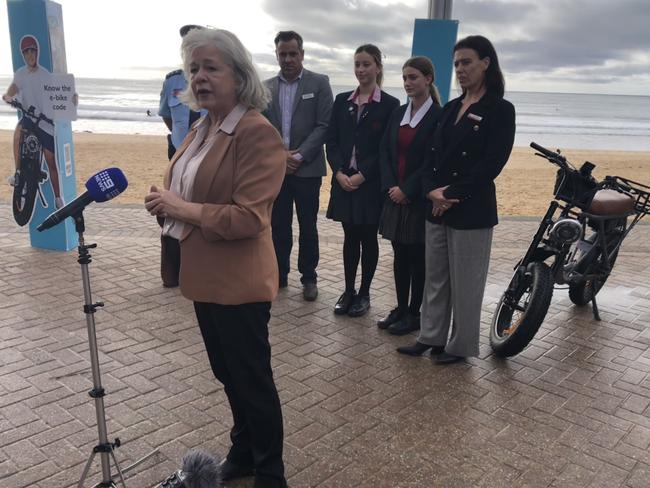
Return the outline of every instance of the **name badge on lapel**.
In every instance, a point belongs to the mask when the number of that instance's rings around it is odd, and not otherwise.
[[[468,113],[468,119],[472,120],[476,122],[481,122],[483,117],[472,113]],[[479,125],[477,124],[473,126],[473,130],[476,131],[480,130],[479,129]]]
[[[310,99],[315,97],[315,94],[313,93],[306,93],[302,95],[302,99],[305,100]]]

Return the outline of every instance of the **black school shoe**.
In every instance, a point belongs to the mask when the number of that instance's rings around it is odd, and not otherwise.
[[[399,308],[394,308],[396,309],[391,310],[387,317],[378,321],[377,323],[377,327],[383,330],[387,329],[395,323],[400,321],[404,317],[404,313],[399,310]]]
[[[393,335],[401,336],[420,329],[420,316],[409,314],[401,320],[393,324],[388,328],[388,332]]]
[[[334,307],[334,313],[338,315],[343,315],[347,314],[353,301],[356,294],[356,290],[346,290],[340,297]]]
[[[348,316],[353,317],[359,317],[365,315],[368,311],[370,307],[370,300],[369,295],[355,295],[349,308],[348,312]]]

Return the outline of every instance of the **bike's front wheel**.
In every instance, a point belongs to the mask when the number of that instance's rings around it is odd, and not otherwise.
[[[16,223],[20,226],[26,225],[31,219],[34,207],[38,183],[35,176],[27,175],[23,175],[22,171],[20,176],[15,184],[13,194],[13,213]]]
[[[22,154],[20,175],[14,183],[14,187],[12,203],[14,219],[19,226],[24,226],[30,221],[33,213],[39,181],[37,172],[40,172],[40,151],[32,151],[31,146],[36,145],[40,149],[40,145],[35,135],[31,134],[21,140],[21,150]],[[25,153],[30,151],[36,154],[30,154],[29,158],[25,157]]]
[[[524,349],[534,337],[542,323],[549,308],[553,292],[553,279],[551,269],[543,262],[532,262],[522,274],[516,273],[497,306],[490,329],[490,344],[495,354],[500,357],[508,357],[516,355]]]

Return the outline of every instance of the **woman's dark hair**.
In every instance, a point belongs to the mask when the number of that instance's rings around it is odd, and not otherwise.
[[[374,60],[376,64],[380,69],[379,73],[377,74],[376,81],[377,85],[381,87],[383,79],[383,73],[382,54],[379,48],[372,44],[365,44],[358,47],[355,52],[355,55],[364,52],[370,55]]]
[[[483,36],[477,35],[473,35],[460,40],[454,45],[454,52],[460,49],[473,49],[478,55],[479,59],[489,58],[490,62],[485,74],[485,83],[487,91],[500,97],[504,97],[505,85],[505,81],[501,70],[496,52],[491,42]]]
[[[432,62],[428,57],[422,56],[416,56],[407,60],[402,67],[403,70],[408,67],[416,69],[425,76],[432,76],[432,81],[429,88],[431,97],[437,105],[441,105],[441,101],[439,93],[435,83],[435,70]]]

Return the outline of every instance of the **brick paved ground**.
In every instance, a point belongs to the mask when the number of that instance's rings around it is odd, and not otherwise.
[[[506,362],[494,359],[487,344],[487,323],[511,270],[537,223],[532,220],[506,220],[497,228],[486,299],[480,359],[445,367],[434,366],[429,358],[403,358],[393,350],[414,337],[395,338],[377,330],[374,322],[393,306],[390,247],[382,243],[380,266],[373,285],[371,314],[359,319],[333,316],[331,308],[342,289],[341,234],[337,226],[322,219],[320,297],[315,303],[304,303],[296,275],[274,304],[271,331],[274,370],[284,410],[286,466],[291,487],[635,487],[650,487],[650,226],[639,226],[623,248],[614,274],[600,296],[603,321],[595,324],[589,310],[571,306],[565,291],[556,291],[548,318],[531,346],[523,354]],[[189,301],[159,285],[157,227],[139,207],[96,206],[87,211],[87,239],[98,243],[90,269],[94,298],[107,304],[96,316],[103,382],[109,393],[106,399],[109,435],[124,441],[117,454],[124,466],[158,446],[161,454],[138,469],[127,481],[130,488],[150,487],[177,467],[183,454],[194,446],[223,454],[228,446],[229,410],[222,390],[212,378]],[[31,249],[25,230],[16,230],[7,206],[0,206],[0,486],[4,488],[74,486],[97,439],[94,408],[87,394],[91,381],[80,274],[75,252],[59,253]],[[250,479],[228,486],[251,487]],[[93,483],[100,467],[95,461]]]

